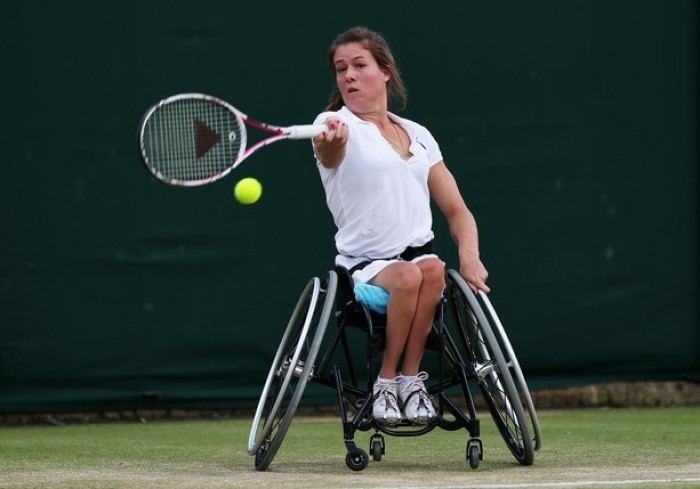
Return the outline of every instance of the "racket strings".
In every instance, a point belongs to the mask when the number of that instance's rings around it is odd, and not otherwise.
[[[204,99],[181,99],[162,105],[151,114],[144,127],[143,140],[144,152],[149,166],[163,178],[173,181],[192,182],[200,181],[215,177],[228,169],[237,158],[245,141],[244,130],[238,119],[226,108]]]

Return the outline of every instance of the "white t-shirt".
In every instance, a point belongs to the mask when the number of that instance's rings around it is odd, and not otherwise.
[[[423,245],[433,238],[430,198],[427,181],[430,168],[443,159],[436,141],[426,127],[389,113],[390,118],[399,123],[409,136],[411,141],[409,149],[412,156],[405,161],[382,135],[374,123],[364,121],[352,113],[346,106],[335,112],[325,112],[318,115],[314,123],[321,123],[333,114],[347,123],[348,139],[344,159],[339,166],[333,169],[327,169],[317,160],[317,165],[325,191],[327,204],[338,230],[335,239],[338,255],[335,263],[349,268],[363,261],[397,256],[408,247]]]

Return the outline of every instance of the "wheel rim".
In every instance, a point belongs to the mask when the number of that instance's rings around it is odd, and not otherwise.
[[[532,463],[533,455],[532,441],[530,437],[522,405],[513,380],[493,334],[475,298],[462,278],[454,271],[450,269],[449,276],[448,292],[452,306],[451,311],[465,355],[464,360],[470,362],[474,369],[477,382],[491,414],[504,440],[514,456],[520,463],[528,465]]]
[[[484,307],[482,308],[486,314],[495,335],[503,353],[510,372],[523,402],[523,407],[527,413],[529,432],[533,437],[534,450],[539,450],[541,446],[541,431],[535,407],[526,381],[519,363],[507,334],[498,316],[487,295],[480,290],[477,296],[479,301]]]
[[[271,462],[280,446],[291,423],[307,383],[313,374],[314,366],[335,301],[337,289],[337,274],[330,270],[324,289],[317,278],[312,279],[302,293],[288,324],[269,373],[253,422],[249,439],[249,450],[256,454],[256,469],[265,470]],[[318,307],[322,300],[323,306]]]
[[[298,348],[300,340],[304,340],[304,336],[308,335],[310,323],[317,303],[320,289],[320,280],[315,277],[307,283],[299,298],[291,316],[269,371],[263,391],[254,417],[248,444],[248,451],[251,455],[256,453],[263,443],[272,439],[286,410],[287,405],[296,385],[293,381],[294,369],[290,369],[291,364],[297,367],[302,350]]]

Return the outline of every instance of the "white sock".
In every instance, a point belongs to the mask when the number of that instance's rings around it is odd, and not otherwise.
[[[382,378],[378,376],[376,382],[380,384],[387,384],[394,383],[396,380],[393,378],[388,379],[384,378]]]
[[[416,379],[418,375],[410,376],[406,376],[402,374],[399,374],[395,380],[399,383],[406,383]]]

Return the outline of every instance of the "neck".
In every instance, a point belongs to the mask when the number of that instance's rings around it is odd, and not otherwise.
[[[384,111],[385,112],[375,112],[356,114],[359,118],[367,122],[371,122],[380,127],[384,127],[391,123],[391,122],[388,116],[388,112]]]
[[[368,106],[362,107],[348,107],[357,117],[367,122],[371,122],[380,127],[385,127],[389,122],[387,103],[379,103],[369,107]]]
[[[363,121],[370,122],[381,128],[389,127],[391,121],[388,115],[388,112],[386,108],[384,108],[374,111],[367,111],[359,112],[353,111],[354,114]]]

